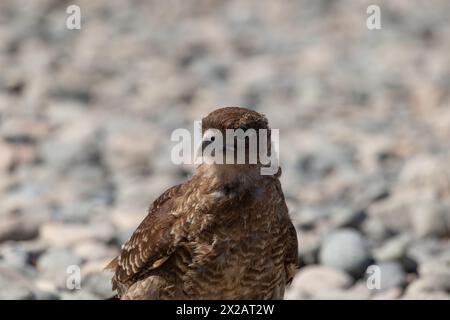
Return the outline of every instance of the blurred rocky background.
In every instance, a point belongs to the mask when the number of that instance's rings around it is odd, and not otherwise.
[[[97,299],[111,296],[110,274],[101,272],[143,218],[150,203],[165,189],[188,178],[194,168],[175,166],[170,160],[170,133],[176,128],[193,129],[193,122],[219,106],[244,105],[267,115],[273,128],[280,128],[282,181],[292,218],[299,232],[301,268],[286,296],[293,299],[450,299],[450,2],[446,0],[342,1],[228,1],[22,0],[1,0],[0,5],[0,299]],[[66,29],[67,7],[73,3],[81,6],[81,30]],[[376,4],[381,8],[381,30],[366,29],[367,5]],[[70,290],[67,285],[71,264],[81,268],[81,289]],[[380,274],[379,288],[372,288],[370,276]]]

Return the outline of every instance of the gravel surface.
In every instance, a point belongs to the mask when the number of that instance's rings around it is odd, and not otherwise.
[[[144,217],[149,204],[165,189],[189,178],[193,166],[175,166],[170,160],[170,133],[177,128],[193,129],[193,122],[219,106],[241,105],[266,114],[273,128],[280,128],[280,158],[283,169],[282,182],[290,213],[299,233],[302,268],[285,296],[290,299],[450,299],[450,3],[446,0],[421,1],[417,0],[377,1],[381,8],[381,30],[366,29],[368,1],[183,1],[118,1],[1,0],[0,11],[0,299],[98,299],[110,297],[109,274],[101,271]],[[79,4],[82,15],[82,30],[68,30],[65,26],[67,5]],[[80,289],[70,285],[79,273]]]

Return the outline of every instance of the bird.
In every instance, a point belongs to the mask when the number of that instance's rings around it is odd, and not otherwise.
[[[286,287],[291,283],[298,268],[298,243],[296,230],[290,218],[280,181],[281,168],[273,175],[262,175],[259,170],[263,164],[246,162],[242,164],[230,163],[202,163],[198,165],[190,180],[170,188],[157,198],[150,207],[148,213],[119,253],[105,268],[113,272],[112,289],[117,292],[115,299],[128,300],[243,300],[282,300]],[[266,116],[256,111],[241,107],[224,107],[215,110],[202,119],[202,149],[211,142],[211,136],[204,133],[212,129],[224,132],[228,129],[247,131],[251,129],[257,131],[263,129],[270,131]],[[270,138],[267,143],[270,150]],[[248,141],[245,148],[248,153]]]

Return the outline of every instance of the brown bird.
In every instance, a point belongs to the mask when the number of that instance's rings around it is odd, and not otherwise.
[[[191,180],[168,189],[151,205],[148,214],[122,249],[121,253],[106,268],[115,272],[112,281],[113,290],[117,290],[117,298],[124,299],[282,299],[286,287],[293,279],[297,264],[298,256],[296,231],[290,219],[279,179],[282,170],[273,175],[260,175],[261,163],[252,164],[248,161],[243,164],[200,164]],[[266,117],[254,111],[237,107],[229,107],[215,110],[202,120],[202,133],[212,128],[223,132],[227,129],[269,129]],[[210,143],[211,136],[205,137],[202,145]]]

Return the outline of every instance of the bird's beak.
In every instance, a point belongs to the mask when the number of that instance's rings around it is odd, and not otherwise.
[[[202,142],[201,147],[202,153],[203,153],[206,147],[212,143],[213,142],[209,140],[205,140],[203,141]]]

